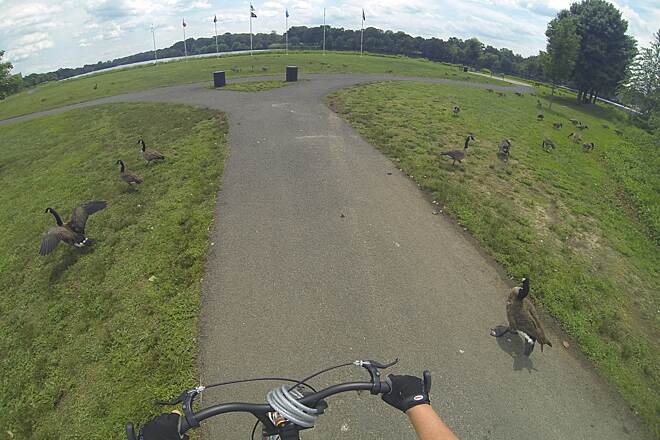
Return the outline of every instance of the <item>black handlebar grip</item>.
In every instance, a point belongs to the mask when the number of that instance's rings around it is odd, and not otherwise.
[[[423,382],[424,390],[425,394],[429,395],[430,393],[432,382],[431,378],[431,374],[429,370],[425,370],[423,373]]]
[[[390,393],[392,389],[392,384],[390,379],[386,378],[385,380],[380,382],[380,389],[379,393],[385,395]]]
[[[137,440],[137,438],[135,435],[134,426],[132,422],[128,422],[125,429],[126,431],[127,440]]]

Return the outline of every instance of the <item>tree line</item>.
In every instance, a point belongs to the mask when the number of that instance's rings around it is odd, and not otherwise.
[[[637,57],[636,41],[627,33],[627,23],[616,8],[605,0],[583,0],[558,13],[546,28],[547,48],[537,55],[524,57],[506,48],[499,49],[483,43],[475,37],[465,40],[453,37],[448,39],[414,37],[404,32],[396,32],[369,27],[364,30],[364,50],[374,53],[420,57],[435,61],[466,65],[472,68],[497,74],[507,74],[576,88],[578,102],[595,102],[597,97],[617,98],[641,108],[645,113],[658,104],[658,42],[641,52],[646,62]],[[0,64],[0,99],[25,87],[31,87],[44,82],[63,79],[112,67],[153,60],[154,51],[145,52],[75,68],[61,68],[52,72],[26,75],[9,75],[10,64]],[[337,51],[356,51],[360,49],[360,31],[326,26],[325,49]],[[321,49],[323,40],[323,27],[294,26],[288,30],[289,49]],[[246,33],[226,33],[218,36],[218,50],[222,52],[250,49],[250,35]],[[253,49],[275,49],[284,47],[284,36],[274,32],[253,35]],[[187,54],[195,55],[216,52],[215,37],[186,39]],[[158,59],[184,56],[183,40],[167,48],[156,50]],[[649,70],[655,74],[643,74]]]

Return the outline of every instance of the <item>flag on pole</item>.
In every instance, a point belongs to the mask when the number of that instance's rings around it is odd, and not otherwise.
[[[364,54],[363,53],[363,46],[364,26],[364,22],[366,19],[364,9],[362,9],[362,22],[360,40],[360,55]]]
[[[255,12],[254,13],[255,10],[252,4],[250,2],[250,22],[249,20],[250,26],[250,54],[252,57],[253,53],[253,42],[252,23],[252,18],[257,18],[257,16]]]
[[[218,38],[217,29],[217,16],[218,15],[214,14],[214,20],[213,18],[214,26],[215,36],[216,54],[220,53],[219,52]]]
[[[185,29],[187,25],[185,21],[185,18],[182,19],[183,38],[184,52],[184,56],[187,60],[187,53],[186,38],[186,34]]]
[[[288,18],[289,16],[288,9],[285,9],[285,17]]]

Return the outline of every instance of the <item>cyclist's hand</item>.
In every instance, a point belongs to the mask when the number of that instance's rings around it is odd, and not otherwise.
[[[177,413],[164,413],[154,418],[143,426],[139,433],[138,440],[187,440],[189,439],[188,435],[179,435],[180,418],[181,416]]]
[[[417,405],[430,403],[430,399],[423,382],[420,378],[408,375],[396,375],[390,374],[388,377],[391,384],[391,392],[382,396],[382,399],[391,406],[404,412]]]

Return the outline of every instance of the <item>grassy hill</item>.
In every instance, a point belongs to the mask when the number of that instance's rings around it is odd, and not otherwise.
[[[539,110],[536,96],[499,95],[487,91],[442,85],[388,82],[350,88],[330,95],[326,101],[374,145],[393,160],[438,202],[441,212],[451,215],[485,246],[511,276],[531,275],[533,298],[550,312],[637,412],[660,434],[660,277],[660,144],[648,134],[627,124],[625,115],[606,107],[576,106],[572,95],[557,96],[550,109],[545,88],[539,94],[543,108]],[[472,132],[476,139],[463,164],[453,165],[435,154],[443,150],[462,149],[465,135]],[[508,137],[513,145],[508,164],[497,158],[498,143]],[[544,137],[553,140],[558,148],[548,153],[540,148]],[[590,127],[582,131],[576,130],[570,120],[574,117]],[[574,130],[580,133],[584,142],[574,143],[567,136]],[[581,143],[595,142],[595,150],[586,152]],[[450,108],[460,105],[460,116],[454,117]],[[553,129],[553,122],[562,122],[563,129]],[[555,349],[563,350],[561,342],[556,340]],[[545,114],[542,121],[536,120],[539,112]]]
[[[0,370],[0,438],[30,439],[120,439],[124,423],[131,419],[139,421],[154,413],[153,398],[173,395],[194,382],[200,286],[208,248],[208,235],[225,156],[227,124],[222,113],[167,104],[121,104],[68,112],[27,122],[0,127],[0,180],[1,222],[5,229],[0,240]],[[51,215],[43,213],[46,207],[55,207],[67,221],[75,204],[94,199],[108,200],[108,207],[89,218],[87,232],[96,242],[92,248],[77,250],[62,244],[49,256],[38,256],[41,234],[55,223]],[[139,135],[167,156],[164,162],[146,167],[135,144]],[[128,191],[115,162],[120,158],[145,181],[136,192]]]
[[[16,116],[98,98],[157,87],[200,82],[212,82],[212,72],[225,69],[228,79],[249,76],[277,75],[284,76],[286,65],[298,65],[301,73],[356,73],[387,74],[457,79],[482,83],[505,84],[495,79],[486,78],[465,74],[456,66],[433,62],[423,59],[415,59],[399,56],[360,55],[352,53],[338,53],[301,52],[287,54],[273,53],[202,58],[133,67],[54,83],[48,83],[12,96],[0,102],[0,120]]]

